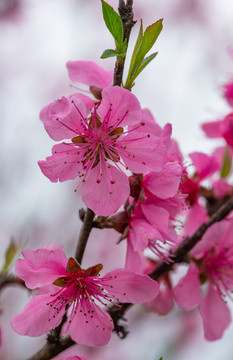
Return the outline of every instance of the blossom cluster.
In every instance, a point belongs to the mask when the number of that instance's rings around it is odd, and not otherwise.
[[[40,336],[62,324],[61,336],[69,333],[72,339],[78,343],[96,347],[109,343],[114,324],[109,312],[110,304],[121,307],[120,303],[146,304],[147,309],[164,315],[173,308],[175,298],[178,305],[186,310],[198,307],[203,321],[205,339],[210,340],[220,339],[232,320],[226,301],[233,289],[233,219],[231,214],[209,228],[201,240],[191,251],[187,260],[189,270],[177,283],[173,281],[172,272],[165,274],[156,282],[149,277],[160,261],[167,263],[172,262],[172,255],[185,236],[189,236],[223,204],[233,194],[230,179],[233,150],[233,113],[227,114],[223,119],[203,124],[202,128],[209,138],[221,138],[226,142],[211,155],[195,152],[189,155],[194,172],[190,173],[176,142],[172,137],[172,128],[170,124],[160,127],[148,109],[142,109],[138,100],[129,90],[113,85],[113,73],[90,61],[70,61],[66,64],[71,81],[89,86],[89,97],[79,92],[52,102],[41,110],[40,117],[48,134],[54,141],[62,141],[52,147],[52,155],[39,162],[41,172],[53,182],[75,180],[76,191],[80,187],[84,203],[99,216],[98,221],[106,221],[121,234],[120,241],[127,241],[127,250],[124,269],[114,269],[103,276],[99,274],[102,268],[100,264],[83,269],[74,257],[67,259],[60,246],[40,248],[36,250],[27,249],[22,252],[23,258],[16,262],[15,271],[29,289],[34,290],[34,295],[23,311],[12,319],[12,328],[21,335]],[[233,107],[232,81],[223,86],[225,100]]]

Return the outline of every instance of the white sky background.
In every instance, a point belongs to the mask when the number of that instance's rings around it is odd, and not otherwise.
[[[17,241],[27,240],[27,247],[39,247],[49,241],[63,243],[67,253],[71,256],[75,245],[79,228],[78,209],[81,205],[80,194],[74,195],[74,183],[70,182],[53,184],[40,172],[37,162],[49,155],[53,144],[38,118],[39,111],[43,106],[57,98],[72,92],[65,65],[68,60],[93,60],[110,69],[114,67],[114,60],[99,60],[100,56],[105,49],[113,47],[113,42],[102,21],[100,0],[23,0],[16,12],[0,18],[0,198],[1,253],[2,255],[12,235]],[[233,72],[233,63],[226,50],[233,45],[233,4],[231,0],[135,0],[135,12],[137,21],[142,17],[145,27],[162,17],[164,18],[164,28],[153,50],[160,52],[156,58],[140,76],[133,90],[143,107],[149,107],[160,125],[168,122],[172,123],[174,136],[179,142],[184,155],[194,151],[202,151],[207,153],[215,147],[217,143],[205,139],[198,125],[204,121],[212,120],[227,114],[230,110],[221,97],[221,85]],[[187,345],[176,353],[169,342],[176,331],[178,322],[174,314],[166,319],[155,317],[156,321],[147,320],[143,334],[133,329],[129,339],[117,344],[121,359],[128,348],[127,360],[157,360],[164,352],[164,360],[203,360],[208,358],[230,360],[233,356],[232,336],[233,326],[228,329],[223,339],[214,343],[208,343],[202,340],[202,327],[195,336],[195,346]],[[21,310],[28,296],[14,288],[5,291],[0,300],[0,307],[4,307],[4,313],[0,318],[0,322],[3,326],[3,342],[8,341],[8,348],[3,348],[0,360],[24,359],[45,341],[15,336],[7,323],[12,315]],[[89,250],[89,259],[95,263],[103,260],[97,257],[104,252],[95,245],[95,251]],[[139,25],[135,25],[132,35],[133,44],[137,34]],[[172,354],[165,355],[167,344],[173,349]],[[111,0],[111,4],[117,7],[117,0]],[[14,304],[16,295],[18,299],[17,310]],[[13,345],[9,349],[9,335]],[[123,266],[122,261],[115,266]],[[113,353],[110,360],[115,360]],[[106,262],[107,271],[110,265]]]

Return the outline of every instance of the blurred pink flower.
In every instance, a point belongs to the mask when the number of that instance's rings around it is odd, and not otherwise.
[[[225,330],[229,325],[231,321],[231,314],[224,297],[228,296],[231,300],[231,293],[233,289],[233,219],[227,219],[213,225],[209,228],[203,237],[202,241],[198,243],[191,253],[195,263],[192,262],[188,272],[184,278],[182,278],[174,290],[174,295],[178,305],[189,311],[199,304],[199,310],[203,321],[205,338],[211,341],[221,338]],[[204,296],[201,295],[201,284],[207,283]]]
[[[57,248],[53,250],[45,248],[41,248],[36,250],[27,249],[22,252],[24,259],[19,259],[16,263],[15,270],[18,276],[24,280],[27,287],[31,289],[39,288],[39,292],[26,306],[24,310],[13,318],[11,322],[12,326],[17,333],[34,337],[39,336],[45,333],[59,325],[64,315],[68,313],[68,320],[63,326],[62,333],[69,331],[72,338],[79,343],[90,346],[101,346],[108,343],[114,326],[110,315],[95,303],[107,306],[106,302],[112,303],[121,302],[143,303],[152,299],[159,293],[158,284],[146,275],[137,274],[123,269],[114,269],[101,278],[98,274],[102,267],[101,263],[85,270],[81,268],[74,258],[67,259],[64,253],[61,249]]]
[[[230,113],[221,120],[220,120],[209,122],[202,124],[202,128],[204,131],[207,137],[212,138],[224,138],[227,144],[233,147],[233,113]]]

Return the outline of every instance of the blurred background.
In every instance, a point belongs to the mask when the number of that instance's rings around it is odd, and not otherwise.
[[[80,192],[74,193],[75,184],[71,182],[52,184],[40,171],[37,162],[50,154],[53,143],[45,131],[38,117],[41,108],[55,99],[76,91],[70,85],[65,65],[68,60],[92,60],[111,70],[114,66],[114,59],[101,60],[100,56],[105,49],[114,47],[113,42],[102,20],[100,0],[0,0],[0,192],[1,199],[0,216],[1,237],[0,266],[4,261],[4,253],[12,237],[18,243],[24,243],[26,247],[35,248],[54,242],[62,244],[68,256],[73,254],[80,226],[78,211],[82,205]],[[160,52],[156,58],[139,77],[133,90],[143,107],[149,107],[159,124],[172,123],[174,138],[178,141],[185,158],[189,152],[198,151],[208,153],[216,147],[217,142],[205,139],[200,128],[202,122],[220,118],[230,110],[222,98],[221,86],[233,73],[233,62],[228,53],[233,46],[233,0],[134,0],[135,20],[142,18],[145,27],[163,17],[164,28],[153,50]],[[161,356],[166,360],[203,360],[209,358],[213,360],[233,360],[233,325],[229,327],[221,340],[211,343],[204,340],[200,317],[195,311],[186,314],[176,307],[166,318],[147,312],[141,307],[135,307],[128,315],[129,336],[121,342],[114,334],[110,344],[103,349],[88,350],[80,346],[68,350],[67,354],[84,355],[90,360],[114,360],[123,358],[129,360],[156,360]],[[19,336],[12,331],[9,322],[13,315],[21,311],[30,295],[25,290],[12,287],[4,290],[0,298],[0,323],[2,331],[1,360],[22,360],[33,354],[45,342],[45,336],[36,339]],[[118,235],[113,231],[96,231],[91,235],[84,261],[84,267],[103,261],[105,271],[124,265],[125,245],[115,246]],[[133,30],[129,50],[130,54],[139,29],[138,23]],[[118,0],[108,0],[116,10]],[[66,359],[63,353],[58,359]]]

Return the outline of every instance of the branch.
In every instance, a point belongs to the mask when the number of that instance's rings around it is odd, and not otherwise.
[[[119,4],[118,9],[122,22],[123,26],[123,40],[127,39],[127,46],[128,48],[128,43],[132,27],[137,23],[133,20],[134,15],[133,12],[133,0],[129,0],[125,3],[123,0],[119,0]],[[125,59],[124,59],[120,62],[119,62],[117,57],[117,60],[115,64],[114,75],[114,83],[112,84],[116,85],[121,86],[123,74]]]
[[[47,342],[38,352],[28,359],[29,360],[49,360],[51,359],[71,346],[77,344],[69,337],[71,336],[66,336],[68,337],[64,338],[57,343],[51,343]]]
[[[156,268],[150,275],[152,279],[156,280],[169,271],[172,267],[174,263],[179,263],[184,261],[185,257],[190,250],[202,239],[202,237],[209,227],[215,223],[220,221],[224,219],[233,209],[233,195],[225,204],[221,206],[215,214],[206,222],[201,225],[191,237],[186,237],[170,257],[171,262],[167,263],[161,262]]]
[[[85,214],[84,220],[79,236],[75,254],[75,257],[79,263],[80,264],[81,264],[83,256],[86,246],[89,236],[93,226],[93,221],[95,214],[92,210],[88,208]]]
[[[12,275],[5,273],[1,273],[0,276],[0,290],[2,290],[5,286],[14,284],[18,285],[17,284],[22,286],[25,287],[25,282],[21,279],[13,275]]]

